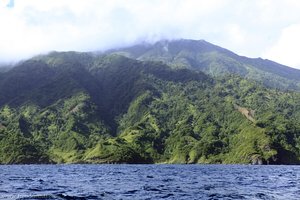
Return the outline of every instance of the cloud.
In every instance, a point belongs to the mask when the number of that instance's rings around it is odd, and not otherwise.
[[[266,54],[267,50],[277,44],[280,39],[282,30],[292,24],[300,23],[300,2],[296,0],[261,0],[245,1],[223,0],[128,0],[84,0],[0,0],[0,61],[6,61],[17,60],[30,57],[36,54],[48,52],[53,50],[62,51],[74,50],[79,51],[90,51],[99,50],[130,45],[142,41],[154,42],[161,39],[174,39],[178,38],[197,39],[203,39],[229,49],[240,54],[252,57],[257,57],[272,54]]]
[[[241,29],[241,27],[239,25],[235,24],[232,24],[228,25],[227,31],[228,39],[234,44],[239,45],[243,45],[245,43],[246,39],[245,35]]]
[[[13,8],[14,6],[14,0],[10,0],[6,6],[9,8]]]
[[[206,14],[210,13],[220,8],[222,2],[214,0],[208,2],[192,0],[188,2],[180,0],[175,0],[157,1],[159,0],[143,1],[129,0],[124,3],[124,1],[118,0],[105,1],[89,0],[84,1],[80,0],[17,0],[13,1],[1,1],[5,2],[0,8],[0,26],[2,27],[0,43],[0,60],[8,60],[29,57],[35,54],[53,50],[64,51],[71,50],[84,51],[103,50],[108,48],[132,44],[142,40],[152,42],[162,39],[172,39],[190,35],[196,25],[200,28],[199,19],[204,18]],[[7,4],[14,5],[12,9],[7,9]]]
[[[265,53],[265,57],[272,59],[285,64],[288,65],[298,67],[300,70],[300,61],[299,57],[300,47],[300,37],[299,39],[300,31],[300,24],[295,24],[287,27],[283,29],[277,42]]]

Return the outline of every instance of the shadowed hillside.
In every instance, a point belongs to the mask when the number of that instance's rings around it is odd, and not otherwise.
[[[110,51],[136,59],[141,60],[161,61],[175,68],[186,68],[204,72],[210,75],[219,77],[229,74],[236,74],[246,78],[260,82],[269,87],[281,89],[295,90],[300,91],[300,70],[294,69],[274,62],[269,60],[264,60],[260,58],[249,58],[242,56],[240,56],[226,49],[217,46],[202,40],[175,40],[173,41],[161,41],[154,44],[149,44],[145,43],[126,48],[119,49]]]
[[[258,65],[246,68],[255,60],[240,57],[226,50],[202,41],[178,41],[176,42],[161,42],[151,46],[140,45],[127,50],[126,57],[114,53],[97,55],[92,53],[56,52],[24,61],[8,71],[0,73],[0,164],[13,163],[233,163],[298,164],[300,156],[300,93],[290,92],[267,88],[258,81],[243,78],[250,77],[253,68],[268,73]],[[222,54],[240,64],[229,68],[225,61],[205,65],[205,58],[200,55],[217,52],[218,56]],[[285,68],[281,65],[274,74],[278,73],[283,79],[289,75],[284,75]],[[227,73],[216,73],[212,76],[202,73],[220,69]],[[189,52],[193,52],[197,59],[187,59]],[[178,57],[169,58],[172,54]]]

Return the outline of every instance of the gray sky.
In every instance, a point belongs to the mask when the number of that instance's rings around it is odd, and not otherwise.
[[[49,52],[53,50],[62,51],[72,50],[77,51],[85,51],[102,50],[129,45],[143,41],[154,42],[161,39],[176,39],[180,38],[193,39],[202,39],[228,49],[245,56],[267,58],[292,67],[300,68],[300,29],[300,0],[294,0],[0,0],[0,61],[14,61],[30,57],[36,54]]]

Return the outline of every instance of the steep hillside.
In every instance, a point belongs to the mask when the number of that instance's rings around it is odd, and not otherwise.
[[[113,52],[136,59],[147,61],[149,60],[154,61],[160,61],[169,65],[175,68],[186,68],[204,72],[207,74],[217,77],[229,74],[236,74],[246,78],[260,82],[267,86],[274,88],[300,91],[300,70],[295,69],[276,63],[272,61],[259,58],[254,59],[240,56],[230,51],[207,42],[203,40],[198,41],[194,40],[176,40],[172,41],[161,41],[154,44],[149,44],[145,43],[126,48],[119,49],[108,51]]]
[[[214,79],[202,72],[180,67],[176,68],[157,62],[136,60],[114,54],[100,55],[85,53],[68,52],[62,53],[55,52],[45,56],[39,56],[21,63],[12,69],[1,74],[0,87],[0,163],[164,163],[245,163],[298,164],[300,160],[300,94],[296,92],[286,92],[266,88],[259,84],[235,75],[226,75]]]

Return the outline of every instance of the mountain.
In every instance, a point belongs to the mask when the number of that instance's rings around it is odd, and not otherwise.
[[[0,63],[0,74],[4,72],[9,71],[12,67],[14,65],[1,65]]]
[[[138,55],[147,55],[141,44],[132,55],[124,56],[124,50],[104,53],[53,52],[47,55],[35,57],[20,63],[11,69],[0,73],[0,163],[122,163],[213,163],[300,164],[300,93],[296,91],[285,91],[266,87],[262,82],[241,76],[235,72],[211,76],[207,71],[196,69],[197,65],[185,66],[176,66],[170,62],[164,61],[158,62],[158,57],[143,59]],[[197,51],[207,51],[211,45],[202,50],[197,46],[204,41],[178,41],[190,44],[182,47]],[[293,70],[282,66],[283,71]],[[280,73],[281,67],[272,70]],[[154,47],[146,45],[150,49]]]
[[[165,41],[160,41],[153,44],[145,43],[125,48],[110,50],[110,53],[114,52],[134,59],[145,61],[160,61],[174,68],[186,68],[198,71],[201,71],[215,77],[231,74],[236,74],[248,79],[257,81],[269,87],[287,90],[295,90],[300,91],[300,70],[299,70],[282,65],[269,60],[265,60],[260,58],[249,58],[242,56],[240,56],[228,50],[202,40],[199,41],[195,40],[183,40]]]

